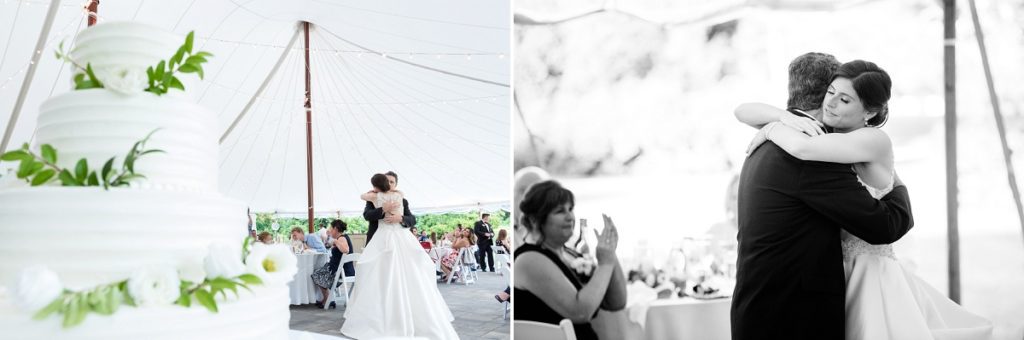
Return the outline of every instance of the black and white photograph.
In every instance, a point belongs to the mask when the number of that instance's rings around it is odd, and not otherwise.
[[[0,4],[0,296],[0,339],[251,339],[255,340],[404,339],[510,339],[511,169],[511,1],[325,0],[3,0]]]
[[[1013,86],[1024,74],[1024,1],[843,1],[522,1],[514,1],[513,77],[514,225],[513,337],[517,339],[1024,339],[1024,226],[1018,174],[1024,161],[1015,151],[1024,147],[1024,95]]]

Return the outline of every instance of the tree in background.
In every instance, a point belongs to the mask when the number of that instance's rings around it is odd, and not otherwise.
[[[426,231],[428,235],[432,232],[436,233],[439,237],[455,229],[460,222],[465,228],[472,228],[475,222],[479,220],[479,214],[475,211],[465,213],[450,213],[417,215],[417,229]],[[291,228],[299,227],[306,231],[307,225],[307,218],[281,217],[275,219],[279,226],[277,231],[273,230],[272,225],[275,220],[274,213],[255,213],[254,223],[257,233],[266,231],[280,239],[288,239]],[[344,216],[340,218],[348,225],[348,234],[365,234],[368,228],[368,222],[360,216]],[[490,221],[496,233],[500,229],[509,229],[510,221],[510,212],[500,210],[492,213]],[[316,230],[328,225],[335,217],[314,217],[314,225]]]

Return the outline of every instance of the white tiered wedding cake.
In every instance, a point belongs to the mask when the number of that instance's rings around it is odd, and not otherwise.
[[[0,339],[287,339],[289,319],[287,282],[294,273],[294,256],[290,261],[280,253],[261,248],[255,262],[251,256],[242,264],[242,243],[246,233],[244,204],[225,197],[217,191],[218,128],[215,114],[195,104],[181,91],[173,90],[161,95],[137,90],[146,87],[146,68],[171,57],[184,39],[146,25],[122,22],[101,24],[81,32],[70,55],[79,66],[90,65],[106,87],[71,91],[52,97],[41,105],[34,149],[47,144],[57,150],[56,166],[74,170],[79,159],[87,159],[90,168],[98,169],[113,156],[118,167],[133,144],[155,130],[146,146],[165,151],[141,156],[134,171],[147,177],[133,181],[129,187],[59,186],[59,182],[38,186],[12,181],[14,174],[5,174],[0,189],[0,287],[0,320]],[[36,304],[33,310],[19,302],[31,300],[56,282],[64,295],[125,281],[120,289],[99,290],[96,297],[82,298],[79,305],[92,304],[95,311],[69,326],[66,315],[70,309],[34,320],[38,308],[52,303]],[[202,297],[179,294],[178,279],[194,282],[193,291],[205,287],[195,282],[206,280],[207,293],[216,286],[214,273],[241,284],[240,274],[260,277],[262,284],[247,280],[249,290],[234,284],[237,294],[220,283],[223,295],[213,290],[216,308],[203,308]],[[111,311],[106,301],[98,297],[113,297],[121,307]],[[156,278],[173,276],[172,286]],[[130,298],[135,307],[121,301]]]

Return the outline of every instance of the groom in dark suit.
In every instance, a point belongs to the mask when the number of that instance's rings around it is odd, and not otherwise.
[[[473,232],[476,234],[478,245],[478,252],[477,259],[482,271],[487,271],[487,268],[490,268],[490,272],[495,272],[492,246],[494,233],[489,221],[489,214],[485,213],[481,215],[481,219],[475,223]],[[483,262],[486,257],[487,263]]]
[[[367,201],[364,210],[363,217],[369,222],[366,241],[368,245],[378,228],[379,221],[383,219],[387,223],[401,223],[403,227],[410,228],[415,226],[416,222],[415,216],[411,213],[408,202],[404,197],[402,202],[404,207],[403,216],[387,215],[383,212],[388,211],[394,208],[391,202],[386,202],[383,207],[375,208],[373,202]],[[392,190],[397,190],[398,175],[392,171],[384,173],[388,179],[390,186]]]
[[[731,310],[732,339],[843,339],[845,335],[845,280],[840,235],[840,228],[872,244],[888,244],[900,239],[912,226],[913,222],[907,189],[898,179],[893,190],[880,200],[874,199],[860,183],[850,164],[803,161],[793,157],[773,143],[766,142],[751,153],[743,165],[740,177],[738,204],[738,244],[737,275]],[[789,105],[792,113],[799,109],[817,118],[827,85],[839,64],[833,56],[819,53],[809,53],[794,59],[789,68]]]

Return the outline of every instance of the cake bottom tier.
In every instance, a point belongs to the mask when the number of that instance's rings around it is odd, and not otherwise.
[[[273,287],[255,286],[251,292],[241,289],[236,299],[229,291],[230,300],[218,302],[219,313],[214,313],[196,304],[191,307],[184,307],[176,305],[153,307],[136,307],[123,306],[110,317],[90,313],[82,324],[66,329],[61,327],[62,317],[55,314],[43,320],[32,320],[32,313],[19,309],[13,305],[9,296],[0,296],[0,338],[16,340],[25,339],[77,339],[81,340],[120,339],[158,340],[169,339],[288,339],[290,312],[287,286],[277,284]]]

